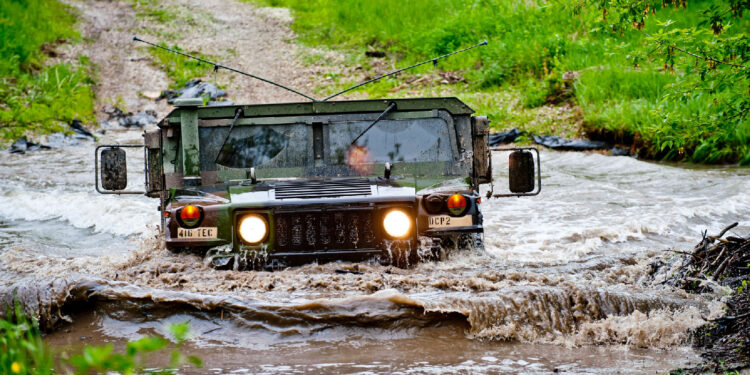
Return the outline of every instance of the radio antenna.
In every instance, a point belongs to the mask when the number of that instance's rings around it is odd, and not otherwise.
[[[481,46],[487,45],[488,43],[486,40],[478,44],[456,51],[440,56],[433,58],[429,60],[400,69],[380,76],[369,80],[346,89],[342,91],[335,94],[328,96],[320,101],[325,101],[370,83],[377,81],[381,79],[401,72],[410,69],[432,62],[434,64],[436,64],[438,60]]]
[[[185,53],[141,39],[134,35],[132,40],[148,44],[155,47],[196,60],[213,66],[214,72],[216,72],[220,69],[223,69],[231,71],[268,83],[299,95],[313,101],[317,101],[316,99],[293,89],[280,84],[258,76],[248,73],[217,63]]]

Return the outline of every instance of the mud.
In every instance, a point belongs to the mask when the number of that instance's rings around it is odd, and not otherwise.
[[[575,372],[608,373],[623,366],[624,358],[638,357],[643,363],[626,367],[635,373],[693,366],[698,360],[691,348],[691,331],[721,314],[721,300],[710,301],[664,283],[664,275],[653,273],[652,260],[676,255],[668,248],[687,248],[704,227],[714,234],[722,229],[711,223],[739,220],[750,207],[746,169],[687,169],[599,155],[543,152],[545,191],[535,199],[485,200],[485,249],[455,249],[444,262],[426,262],[407,270],[370,263],[312,264],[273,272],[216,270],[195,254],[174,254],[164,249],[158,237],[158,201],[141,196],[105,196],[92,192],[93,144],[86,142],[50,153],[8,154],[0,162],[0,289],[5,303],[16,296],[66,351],[80,335],[120,343],[146,334],[159,333],[164,322],[189,320],[196,335],[189,348],[221,371],[264,372],[264,365],[291,366],[288,372],[321,369],[333,373],[371,365],[375,372],[434,372],[441,368],[478,372],[551,371],[557,368]],[[101,143],[139,143],[139,131],[109,132],[102,136]],[[142,153],[128,155],[131,189],[141,181]],[[458,347],[465,352],[425,348],[425,364],[407,352],[426,345],[432,339],[444,347]],[[340,350],[354,355],[360,347],[373,352],[345,361],[333,353]],[[237,358],[250,356],[278,359],[241,364]],[[280,359],[300,347],[310,349],[298,358]],[[503,178],[503,159],[494,159],[498,179]],[[374,359],[375,353],[394,356],[393,362]],[[330,363],[313,353],[327,353],[338,359]],[[579,360],[588,355],[608,359],[602,362]],[[744,222],[732,231],[749,230]]]
[[[158,22],[148,17],[138,16],[131,1],[69,1],[65,2],[77,10],[81,32],[86,42],[58,47],[60,54],[54,61],[74,61],[80,56],[87,56],[94,67],[96,80],[97,112],[100,118],[106,118],[106,112],[114,107],[129,112],[155,111],[160,119],[172,109],[165,101],[154,101],[150,93],[167,90],[170,83],[163,69],[152,57],[145,46],[132,41],[133,34],[156,43],[176,45],[185,51],[203,54],[224,65],[272,80],[306,93],[312,93],[319,82],[319,75],[340,71],[343,59],[339,53],[305,47],[294,42],[294,35],[289,26],[292,20],[288,10],[280,8],[256,8],[249,3],[234,0],[230,1],[168,0],[154,5],[168,14],[166,22]],[[228,92],[228,99],[236,103],[269,103],[308,100],[294,94],[263,82],[221,70],[215,75],[210,73],[202,79],[221,86]],[[302,56],[315,56],[327,62],[326,66],[301,64]]]

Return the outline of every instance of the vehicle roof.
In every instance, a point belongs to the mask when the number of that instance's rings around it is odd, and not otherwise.
[[[216,118],[229,118],[233,117],[237,108],[242,108],[244,117],[252,117],[335,114],[370,112],[383,112],[390,103],[396,103],[398,111],[405,111],[443,109],[454,115],[471,115],[475,111],[456,97],[441,97],[436,98],[386,99],[305,102],[266,104],[215,106],[199,106],[199,118],[205,119]],[[179,113],[182,109],[178,107],[166,116],[172,122],[179,119]]]

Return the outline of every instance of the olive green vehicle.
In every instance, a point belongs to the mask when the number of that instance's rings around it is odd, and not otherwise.
[[[473,110],[456,98],[437,98],[294,103],[203,107],[200,99],[177,100],[177,108],[161,121],[157,130],[145,132],[146,195],[161,198],[163,236],[169,249],[212,250],[217,265],[240,259],[245,265],[278,267],[311,261],[356,260],[375,258],[401,266],[412,264],[421,256],[432,254],[461,237],[475,238],[483,232],[479,186],[492,180],[487,118],[472,116]],[[122,193],[126,186],[123,145],[99,146],[97,156],[101,163],[101,192]],[[511,185],[514,195],[525,195],[534,189],[533,156],[527,151],[515,151]]]
[[[96,148],[97,191],[110,194],[139,193],[160,198],[161,228],[168,249],[198,251],[211,257],[215,266],[276,268],[305,262],[374,259],[399,266],[411,266],[422,257],[439,255],[446,246],[481,245],[483,226],[479,185],[492,182],[491,151],[488,145],[488,119],[474,116],[472,109],[456,98],[391,99],[340,101],[317,100],[277,84],[269,82],[313,100],[309,102],[254,105],[204,106],[202,99],[177,99],[175,109],[158,123],[158,129],[144,132],[144,145],[104,145]],[[486,194],[490,196],[536,195],[541,188],[538,150],[535,157],[528,149],[505,149],[510,152],[510,194]],[[126,148],[145,148],[145,192],[127,191]]]

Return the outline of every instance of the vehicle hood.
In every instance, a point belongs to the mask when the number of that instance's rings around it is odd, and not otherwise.
[[[332,178],[330,179],[296,179],[265,181],[254,184],[242,184],[228,187],[228,198],[233,203],[241,204],[268,201],[285,201],[289,202],[315,200],[358,200],[411,197],[415,197],[415,187],[402,186],[398,181],[374,178]]]

